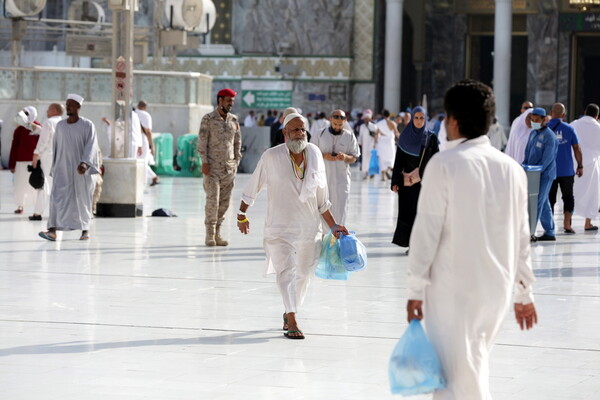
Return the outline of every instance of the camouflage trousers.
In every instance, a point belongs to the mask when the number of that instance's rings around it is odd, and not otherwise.
[[[204,176],[204,189],[206,194],[205,215],[205,225],[214,227],[215,226],[221,225],[224,219],[224,215],[229,207],[232,190],[234,185],[235,173],[218,176],[210,173],[208,176]]]

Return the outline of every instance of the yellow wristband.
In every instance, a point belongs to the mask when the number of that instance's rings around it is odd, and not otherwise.
[[[244,218],[243,220],[237,220],[238,223],[242,223],[249,222],[248,218]]]

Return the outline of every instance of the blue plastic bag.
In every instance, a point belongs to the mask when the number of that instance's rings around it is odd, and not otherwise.
[[[369,172],[368,170],[369,175],[378,175],[380,171],[379,163],[378,158],[378,154],[376,149],[372,149],[371,152],[371,156],[369,166]]]
[[[418,319],[413,319],[395,347],[392,354],[389,365],[389,377],[392,394],[400,394],[405,396],[428,393],[445,388],[446,384],[442,369],[441,363],[432,344],[428,339]]]
[[[323,239],[322,244],[322,248],[319,263],[314,274],[318,277],[324,279],[343,280],[347,280],[350,275],[350,272],[346,270],[340,256],[340,243],[330,231]]]
[[[349,271],[359,271],[365,268],[367,263],[366,247],[355,237],[355,232],[351,231],[349,235],[342,235],[339,240],[340,250],[340,255],[345,268]]]

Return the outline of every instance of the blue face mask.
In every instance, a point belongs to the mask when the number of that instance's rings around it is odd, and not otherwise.
[[[531,125],[534,130],[538,130],[542,128],[542,123],[538,122],[533,122],[532,120]]]

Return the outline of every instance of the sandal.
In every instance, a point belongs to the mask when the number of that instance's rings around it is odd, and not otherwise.
[[[297,330],[288,330],[288,331],[284,333],[284,336],[289,339],[293,339],[300,340],[305,339],[305,337],[302,332],[303,331]],[[290,334],[295,334],[293,333],[298,333],[301,335],[292,335]]]
[[[88,234],[83,234],[81,235],[79,240],[85,241],[83,240],[89,240],[90,238]]]
[[[43,238],[50,241],[56,241],[56,235],[48,231],[49,232],[42,232],[44,231],[38,233],[38,235]]]
[[[591,225],[593,226],[586,228],[584,228],[586,232],[587,231],[597,231],[598,229],[598,227],[596,226]]]
[[[564,233],[569,234],[574,234],[576,233],[572,228],[570,229],[564,229]]]
[[[284,322],[282,330],[286,330],[286,332],[289,328],[288,327],[288,321],[286,315],[286,313],[283,313],[283,320]]]
[[[16,214],[22,214],[24,211],[22,207],[18,207],[14,212]]]

